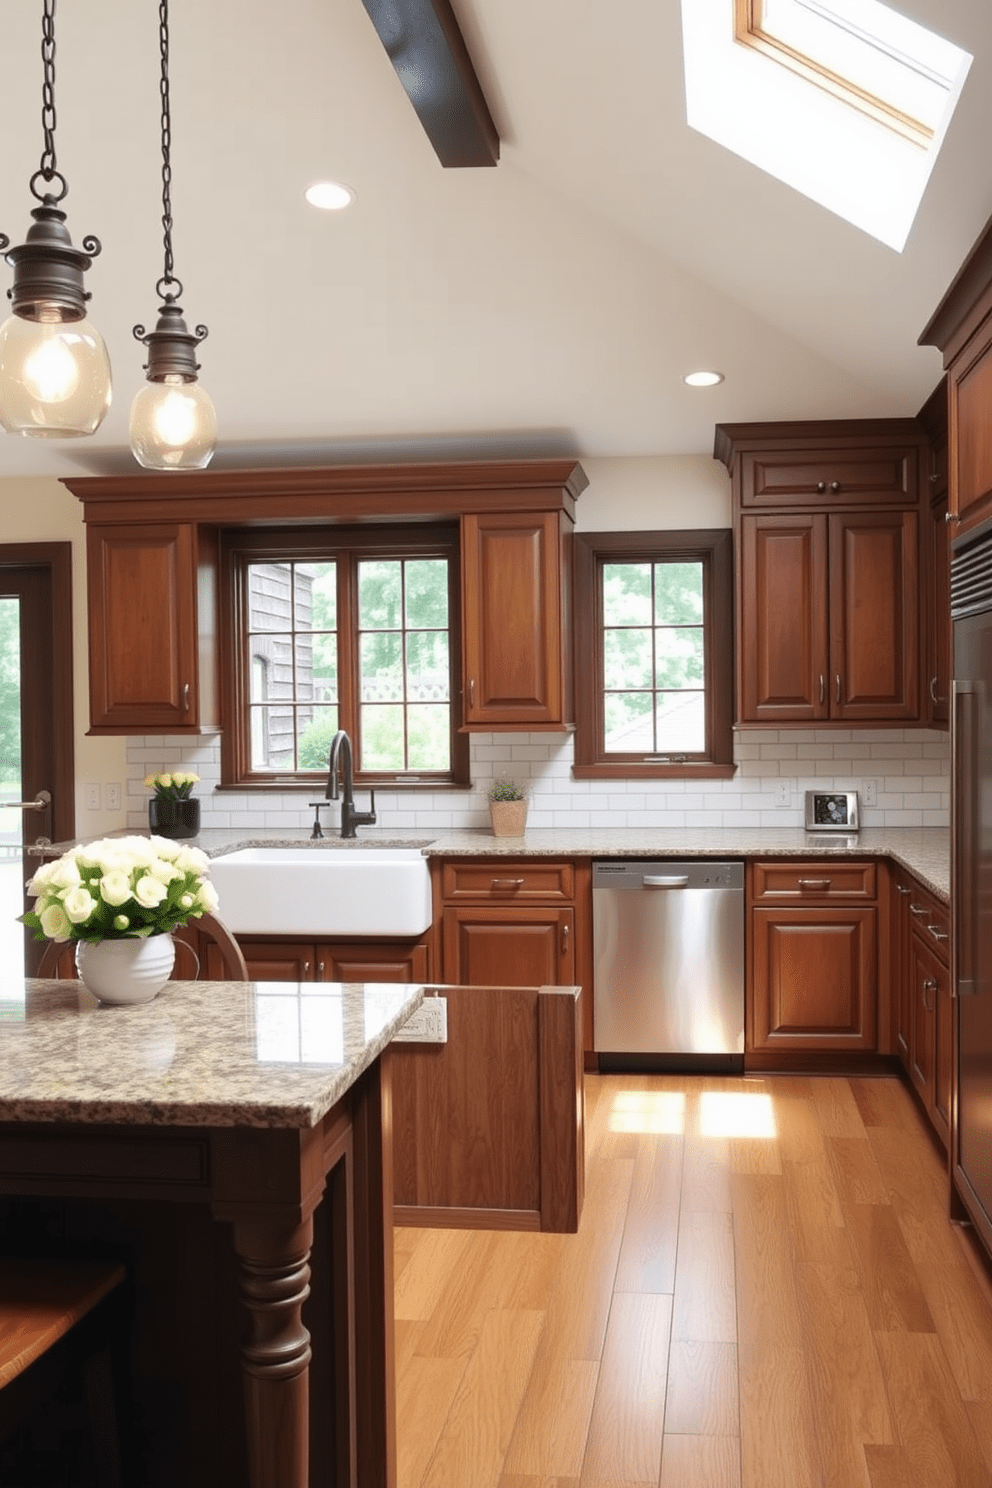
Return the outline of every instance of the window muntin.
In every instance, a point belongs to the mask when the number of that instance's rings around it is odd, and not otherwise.
[[[576,591],[577,723],[574,773],[577,778],[732,774],[732,546],[729,532],[719,531],[576,534]]]
[[[222,741],[222,775],[224,784],[283,785],[326,774],[330,741],[338,728],[346,728],[353,741],[356,779],[393,782],[460,783],[468,780],[468,740],[458,734],[460,696],[452,668],[458,665],[457,529],[383,528],[231,532],[224,535],[224,571],[232,627],[226,642],[235,661],[227,706],[234,724]]]

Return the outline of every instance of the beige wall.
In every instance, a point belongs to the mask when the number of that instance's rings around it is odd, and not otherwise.
[[[73,628],[76,796],[76,834],[87,836],[125,826],[124,789],[121,812],[89,809],[87,784],[99,784],[103,803],[108,783],[127,781],[126,746],[124,738],[88,738],[88,682],[85,563],[85,535],[81,503],[55,479],[0,477],[0,530],[3,542],[69,540],[73,545]],[[730,526],[730,483],[724,468],[705,455],[631,458],[592,458],[581,461],[591,482],[578,501],[577,529],[588,531]]]
[[[117,812],[87,810],[85,784],[91,782],[101,784],[101,802],[106,784],[126,781],[126,741],[122,738],[88,738],[88,686],[85,562],[85,537],[81,504],[56,479],[7,477],[0,480],[0,531],[4,543],[35,541],[71,541],[73,548],[73,654],[76,797],[76,834],[89,836],[125,825],[124,808]]]

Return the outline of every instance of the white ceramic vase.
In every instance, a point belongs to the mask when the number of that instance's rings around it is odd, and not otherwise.
[[[75,954],[77,970],[85,986],[103,1003],[121,1005],[151,1002],[162,990],[169,978],[174,963],[175,949],[171,934],[159,934],[143,938],[111,939],[98,942],[77,941]]]

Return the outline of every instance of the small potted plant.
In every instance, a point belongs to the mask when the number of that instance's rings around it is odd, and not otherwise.
[[[144,784],[155,792],[149,803],[149,825],[151,832],[173,839],[182,839],[196,836],[200,827],[200,801],[191,796],[192,788],[201,778],[193,771],[174,771],[165,773],[151,774],[145,777]]]
[[[524,790],[516,782],[502,777],[493,784],[488,793],[489,807],[493,836],[524,836],[527,813],[527,802]]]
[[[36,907],[20,917],[35,933],[35,941],[76,942],[76,964],[81,980],[101,1001],[118,1003],[150,1001],[168,981],[174,958],[173,930],[217,908],[217,892],[208,879],[210,862],[201,850],[158,837],[107,838],[72,848],[55,861],[40,866],[27,887]]]

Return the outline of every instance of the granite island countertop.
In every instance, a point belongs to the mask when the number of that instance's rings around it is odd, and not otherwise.
[[[171,981],[153,1002],[133,1007],[103,1007],[79,982],[14,978],[0,979],[0,1121],[169,1126],[285,1128],[313,1128],[376,1059],[424,998],[419,984],[369,984]]]

